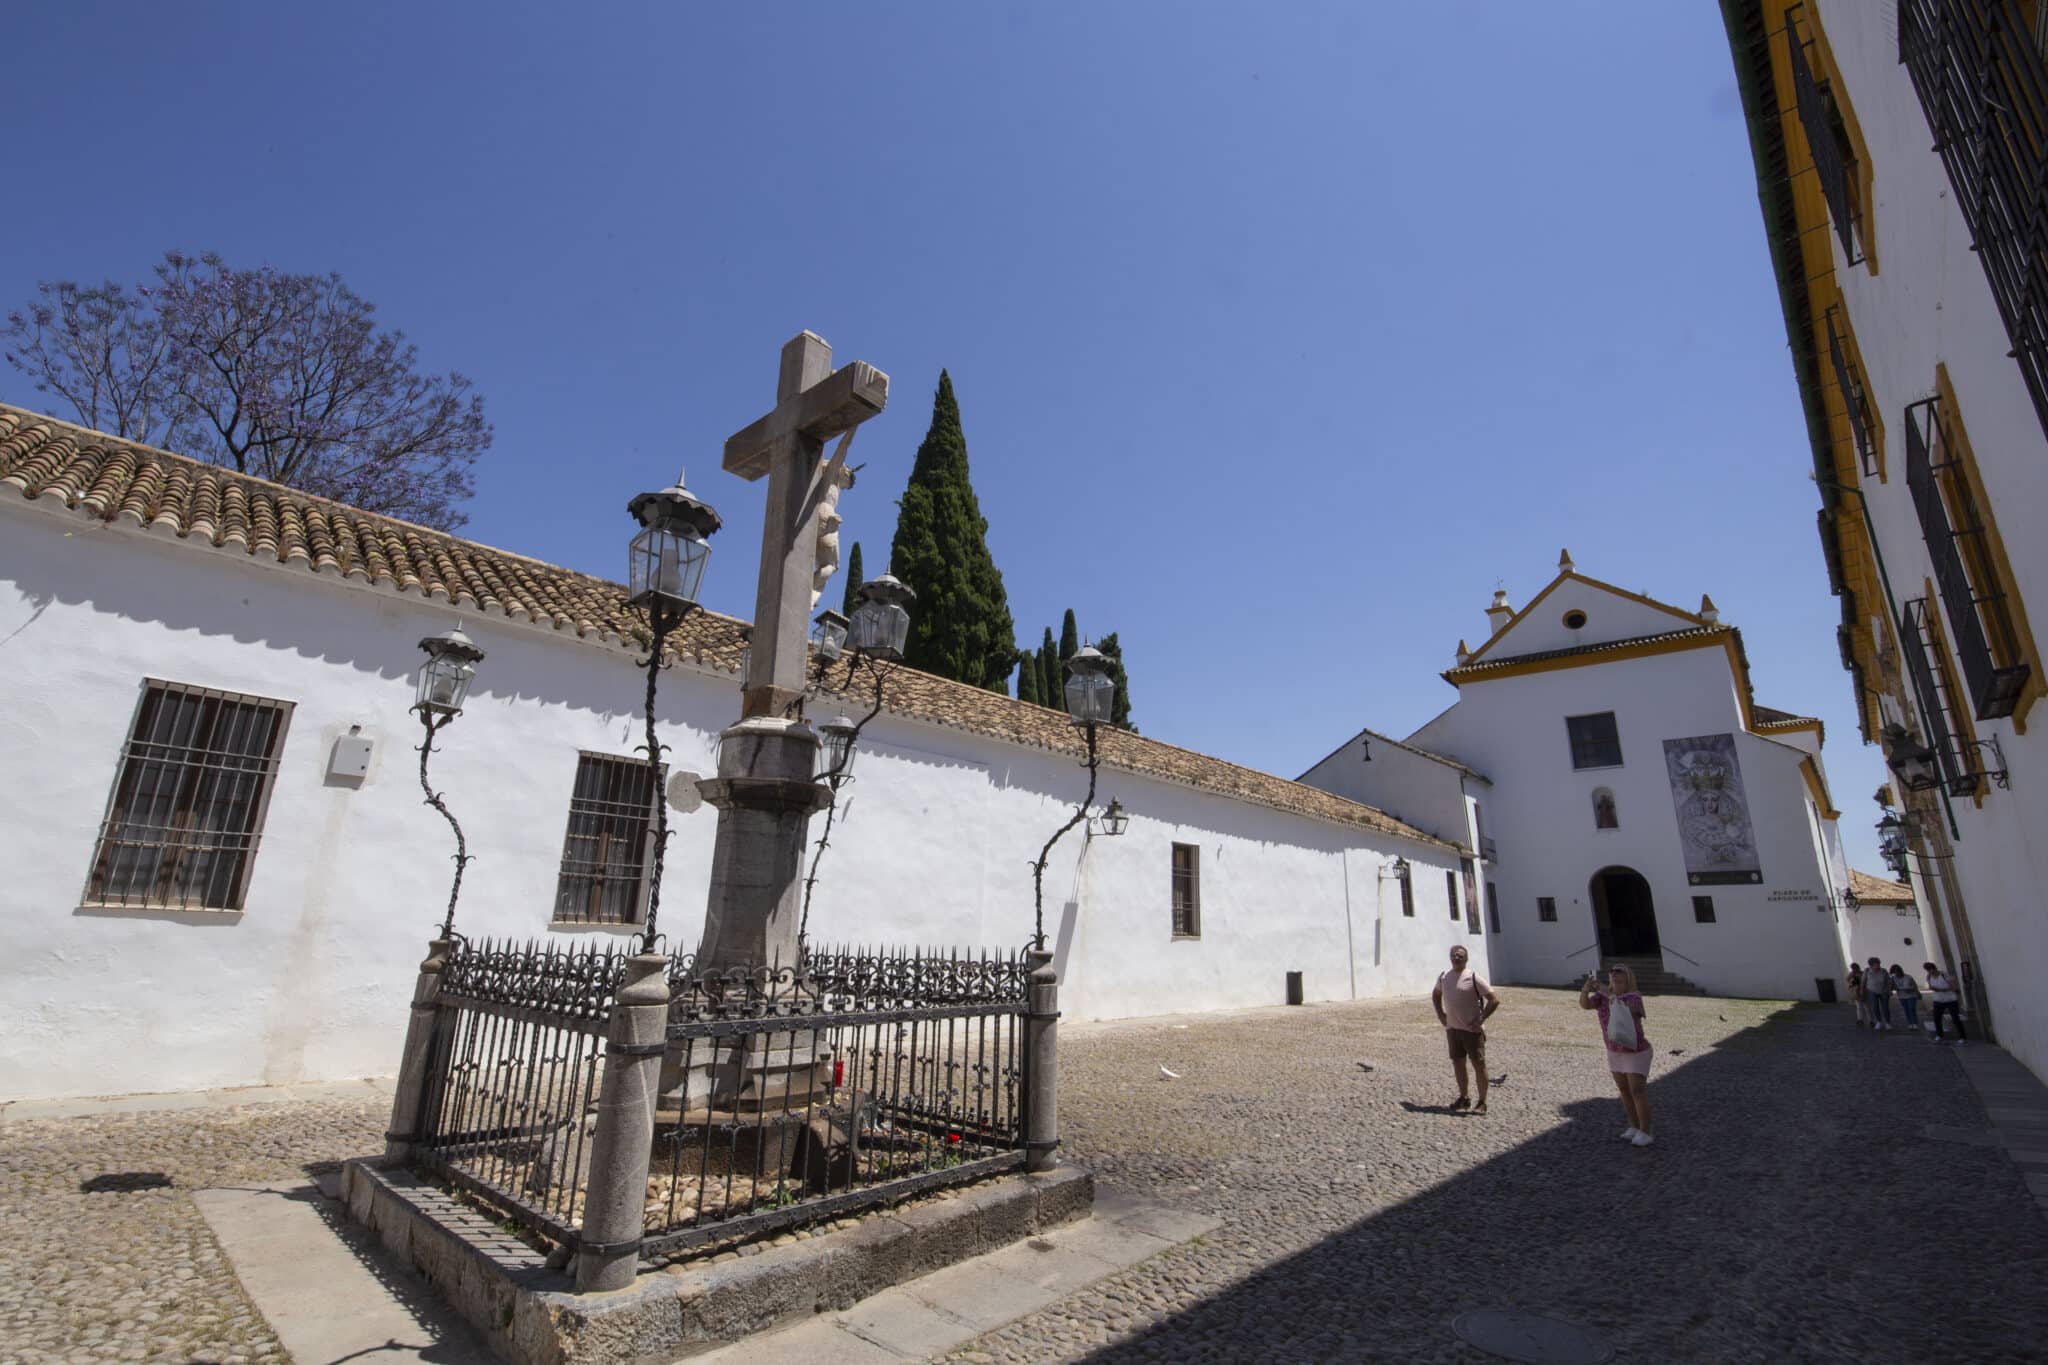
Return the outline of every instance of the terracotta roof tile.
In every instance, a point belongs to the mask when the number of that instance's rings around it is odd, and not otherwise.
[[[1910,904],[1914,902],[1914,893],[1909,885],[1857,870],[1850,869],[1850,889],[1861,904]]]
[[[469,610],[542,624],[581,638],[614,644],[647,636],[618,584],[298,492],[282,486],[0,404],[0,483],[31,500],[50,499],[108,522],[124,517],[135,524],[308,573],[336,573],[371,586],[386,585]],[[1294,782],[1122,730],[1099,731],[1103,765],[1280,810],[1444,847],[1454,847],[1376,809]],[[1064,713],[912,670],[898,668],[887,679],[884,702],[898,714],[996,739],[1082,755],[1083,741]],[[672,636],[671,653],[728,673],[738,672],[747,623],[714,612],[698,611]],[[864,710],[872,693],[833,699]]]
[[[1625,638],[1598,643],[1477,660],[1446,671],[1442,676],[1451,681],[1483,676],[1490,671],[1514,665],[1621,650],[1644,644],[1692,638],[1715,638],[1732,633],[1734,628],[1723,625],[1710,625]]]

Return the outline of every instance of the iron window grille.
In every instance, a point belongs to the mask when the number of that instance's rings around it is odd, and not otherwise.
[[[1458,876],[1455,871],[1447,870],[1445,874],[1447,891],[1447,905],[1450,919],[1454,924],[1462,918],[1459,903]]]
[[[1490,881],[1486,884],[1486,903],[1488,927],[1491,933],[1498,935],[1501,931],[1500,912],[1497,885]]]
[[[1995,299],[2040,422],[2048,431],[2048,219],[2044,219],[2044,185],[2048,185],[2048,70],[2019,5],[2002,0],[1898,0],[1899,59],[1906,65]]]
[[[1200,932],[1199,852],[1198,846],[1177,843],[1172,845],[1172,935],[1177,938],[1199,938]]]
[[[2006,597],[1993,571],[1984,525],[1975,496],[1949,442],[1938,397],[1907,407],[1907,481],[1929,552],[1975,717],[1984,720],[2011,716],[2030,677],[2030,666],[2022,660]],[[1997,658],[2014,661],[2000,667]]]
[[[1538,897],[1537,903],[1539,922],[1557,922],[1556,899],[1552,897]]]
[[[151,679],[147,680],[109,800],[86,893],[88,903],[170,909],[242,910],[292,707],[291,703]]]
[[[1696,923],[1716,923],[1716,915],[1712,897],[1707,895],[1693,895],[1692,902]]]
[[[1829,355],[1837,386],[1842,396],[1860,469],[1865,476],[1874,476],[1878,473],[1873,435],[1873,422],[1867,394],[1856,366],[1849,358],[1836,324],[1839,306],[1829,308],[1825,316]]]
[[[1398,878],[1403,916],[1412,918],[1416,915],[1412,875],[1403,875]]]
[[[1947,682],[1947,674],[1929,618],[1930,602],[1922,597],[1902,603],[1901,636],[1902,651],[1926,729],[1925,742],[1935,751],[1944,782],[1952,797],[1973,794],[1983,779],[1977,769],[1975,749],[1958,744],[1954,709]]]
[[[1623,760],[1614,712],[1566,717],[1574,770],[1622,766]]]
[[[628,925],[639,923],[643,917],[654,808],[668,776],[664,765],[658,782],[645,761],[583,752],[579,759],[569,810],[553,915],[555,923]]]
[[[1788,16],[1787,43],[1797,113],[1811,152],[1816,173],[1848,265],[1859,264],[1864,258],[1859,246],[1861,220],[1853,187],[1856,161],[1829,82],[1817,79],[1804,49],[1812,39],[1804,37]]]
[[[1477,880],[1472,860],[1464,857],[1461,861],[1465,923],[1469,934],[1482,933],[1479,908]]]

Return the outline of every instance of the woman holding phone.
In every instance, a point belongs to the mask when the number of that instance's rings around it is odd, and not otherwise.
[[[1589,973],[1581,984],[1580,1007],[1598,1012],[1609,1068],[1623,1102],[1628,1124],[1619,1136],[1641,1148],[1652,1144],[1651,1115],[1647,1097],[1647,1080],[1653,1052],[1641,1026],[1646,1012],[1631,968],[1616,963],[1609,968],[1608,990],[1600,990],[1596,975]]]

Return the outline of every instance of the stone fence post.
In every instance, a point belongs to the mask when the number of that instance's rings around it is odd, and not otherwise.
[[[575,1288],[578,1293],[630,1287],[636,1275],[642,1240],[660,1068],[667,1041],[669,959],[663,954],[643,953],[628,960],[625,979],[610,1015],[606,1059],[596,1119],[575,1274]]]
[[[390,1122],[386,1135],[386,1160],[400,1164],[411,1160],[418,1134],[419,1114],[429,1076],[428,1070],[437,1035],[436,1018],[443,977],[452,943],[449,939],[430,940],[428,957],[420,964],[396,1085]]]
[[[1057,1102],[1057,1053],[1058,979],[1051,952],[1040,949],[1027,953],[1026,962],[1030,970],[1028,1005],[1025,1020],[1026,1101],[1025,1120],[1026,1170],[1034,1172],[1052,1169],[1057,1163],[1054,1153],[1058,1145]]]

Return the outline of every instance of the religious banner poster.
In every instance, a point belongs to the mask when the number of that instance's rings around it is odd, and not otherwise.
[[[1689,883],[1693,885],[1755,884],[1762,881],[1753,825],[1747,803],[1732,733],[1664,740],[1665,756]]]

